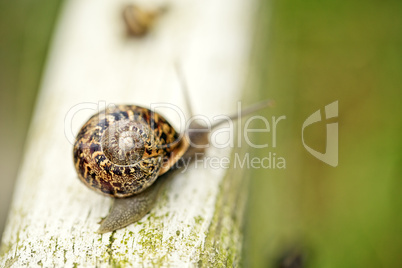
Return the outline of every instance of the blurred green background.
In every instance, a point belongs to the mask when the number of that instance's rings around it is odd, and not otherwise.
[[[61,1],[57,0],[18,0],[12,1],[0,0],[0,119],[0,146],[1,150],[0,161],[0,240],[2,235],[11,199],[18,168],[22,158],[22,152],[38,89],[46,57],[50,39]]]
[[[402,267],[402,223],[401,138],[400,102],[402,95],[402,1],[326,1],[272,0],[261,1],[257,17],[252,60],[260,98],[274,98],[277,104],[275,109],[265,113],[267,117],[285,115],[287,119],[279,123],[277,147],[252,152],[254,156],[264,157],[271,151],[286,159],[286,169],[262,169],[253,171],[250,182],[250,196],[246,216],[243,267]],[[0,0],[0,7],[0,138],[2,152],[0,162],[0,234],[3,228],[14,182],[45,61],[50,38],[62,1],[38,0],[34,2],[25,0],[8,1]],[[315,111],[336,100],[339,104],[339,166],[334,168],[316,159],[305,150],[301,141],[301,128],[305,119]],[[325,121],[306,129],[306,143],[318,151],[325,152]],[[258,136],[263,142],[266,137]]]
[[[278,107],[264,115],[287,115],[287,120],[279,123],[277,147],[255,152],[261,158],[270,151],[286,159],[286,169],[254,170],[251,177],[250,196],[246,218],[244,260],[244,267],[302,267],[351,267],[402,267],[402,173],[401,167],[402,131],[400,102],[402,98],[402,1],[359,1],[274,0],[261,2],[255,41],[254,64],[258,73],[260,94],[265,98],[274,98]],[[318,151],[325,152],[325,123],[339,121],[339,166],[334,168],[318,160],[308,153],[302,145],[301,136],[302,124],[310,114],[337,100],[339,101],[339,119],[308,126],[305,131],[306,143]],[[259,139],[267,139],[262,135]]]

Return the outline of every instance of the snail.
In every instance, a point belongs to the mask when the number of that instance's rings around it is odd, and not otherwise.
[[[166,6],[162,6],[158,8],[149,9],[145,9],[142,7],[133,4],[125,6],[122,13],[126,27],[128,35],[133,36],[139,37],[143,36],[148,33],[149,29],[151,29],[157,19],[162,13],[166,12],[167,8]]]
[[[114,198],[113,206],[108,216],[100,222],[98,233],[104,233],[116,230],[124,227],[139,220],[149,212],[156,200],[162,185],[170,178],[174,176],[176,170],[193,160],[196,154],[203,154],[209,141],[208,137],[211,130],[227,120],[219,121],[210,128],[201,125],[193,121],[183,135],[177,132],[163,116],[146,108],[133,105],[119,105],[100,112],[91,117],[82,127],[77,135],[73,150],[74,163],[79,179],[86,185],[97,192]],[[232,119],[236,119],[273,104],[270,99],[254,105],[238,114],[228,117]]]

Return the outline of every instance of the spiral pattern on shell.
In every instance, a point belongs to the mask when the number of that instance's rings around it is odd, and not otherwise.
[[[185,150],[184,141],[171,125],[160,115],[142,107],[131,105],[120,105],[114,108],[104,110],[93,116],[86,122],[79,132],[74,145],[73,154],[75,166],[80,179],[90,188],[107,195],[115,197],[125,197],[142,192],[156,180],[158,176],[164,173],[181,157]]]

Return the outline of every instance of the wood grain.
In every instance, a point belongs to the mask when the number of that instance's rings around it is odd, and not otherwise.
[[[161,102],[186,108],[173,63],[179,61],[187,79],[195,113],[210,117],[235,111],[245,80],[251,40],[251,19],[254,8],[253,1],[228,0],[220,1],[172,1],[168,11],[158,22],[148,36],[138,39],[127,39],[120,14],[125,1],[74,0],[66,3],[54,40],[31,127],[6,230],[2,240],[0,266],[31,267],[113,266],[136,265],[151,266],[238,265],[242,241],[240,230],[244,200],[243,182],[240,173],[201,164],[193,165],[169,183],[154,209],[139,222],[116,232],[100,235],[95,233],[100,219],[107,214],[112,200],[87,189],[77,178],[72,161],[72,137],[97,107],[118,103],[138,104],[146,107]],[[176,112],[161,108],[161,112],[178,130],[183,130]],[[231,148],[221,149],[210,147],[207,156],[230,157]]]

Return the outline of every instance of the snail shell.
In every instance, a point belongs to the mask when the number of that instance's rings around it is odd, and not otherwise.
[[[93,116],[84,124],[78,134],[74,145],[73,154],[75,167],[81,181],[94,190],[109,196],[121,198],[140,193],[146,189],[161,175],[170,169],[185,152],[188,147],[188,142],[177,133],[167,120],[157,113],[143,107],[131,105],[120,105],[114,108],[104,110]]]

